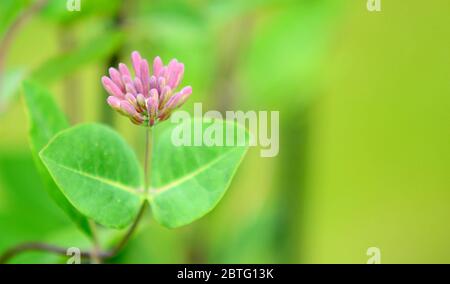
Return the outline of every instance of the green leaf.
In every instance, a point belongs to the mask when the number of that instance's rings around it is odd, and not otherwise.
[[[72,204],[81,212],[102,225],[112,228],[123,228],[131,223],[137,214],[144,198],[139,192],[141,186],[142,174],[135,154],[121,137],[113,130],[99,124],[83,124],[63,131],[56,135],[40,153],[41,158],[55,181]]]
[[[50,195],[55,201],[81,229],[89,235],[91,235],[91,231],[87,219],[74,208],[62,193],[54,182],[38,157],[39,152],[50,140],[55,134],[69,126],[65,116],[60,110],[52,98],[51,94],[34,83],[30,82],[24,82],[24,100],[29,119],[29,135],[31,150],[36,162],[39,171],[45,182],[46,188]]]
[[[215,207],[227,190],[236,171],[247,150],[248,146],[175,146],[171,139],[172,133],[176,136],[179,129],[187,125],[187,129],[193,129],[194,123],[199,123],[205,132],[214,128],[222,130],[223,136],[227,129],[231,129],[234,133],[241,130],[248,142],[248,133],[244,128],[231,122],[216,120],[211,123],[199,122],[199,120],[192,120],[170,128],[160,134],[154,149],[152,164],[154,165],[151,176],[152,187],[150,199],[154,216],[158,222],[167,227],[173,228],[188,224],[205,215]]]
[[[84,65],[106,58],[118,48],[123,38],[123,34],[119,32],[112,32],[97,37],[78,49],[59,55],[56,57],[51,59],[32,72],[32,77],[33,79],[42,83],[51,83],[75,71]]]

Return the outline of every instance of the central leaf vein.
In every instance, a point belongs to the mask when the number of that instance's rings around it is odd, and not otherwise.
[[[102,177],[98,176],[82,171],[63,165],[62,165],[51,159],[47,158],[46,160],[63,169],[77,174],[85,177],[90,178],[117,188],[126,191],[135,195],[139,195],[137,190],[133,188],[115,181]]]

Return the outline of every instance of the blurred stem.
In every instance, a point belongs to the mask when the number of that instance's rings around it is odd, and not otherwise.
[[[92,263],[99,264],[101,263],[100,253],[101,251],[101,247],[97,231],[97,227],[94,221],[93,220],[89,220],[89,225],[92,232],[93,238],[93,246],[92,255],[91,259]]]
[[[120,6],[117,11],[112,20],[112,26],[109,28],[112,30],[122,30],[125,23],[127,17],[127,13],[130,11],[134,1],[131,0],[127,1],[120,1]],[[101,110],[101,120],[105,123],[109,125],[113,125],[113,112],[111,112],[109,106],[104,103],[104,99],[102,97]],[[118,66],[120,60],[124,45],[122,42],[121,44],[113,54],[107,59],[106,64],[106,68]]]
[[[65,110],[68,115],[69,119],[72,124],[76,123],[79,119],[80,103],[80,81],[76,74],[71,74],[64,79],[63,84],[64,92],[63,90],[64,98],[64,102]],[[71,27],[65,26],[60,30],[59,36],[60,42],[60,48],[63,53],[67,52],[72,49],[76,46],[76,42],[75,35]]]
[[[18,255],[25,252],[34,251],[49,252],[55,254],[66,256],[67,252],[67,248],[52,245],[43,243],[33,242],[28,243],[24,243],[7,250],[4,254],[0,256],[0,264],[7,263],[9,260]],[[87,251],[80,251],[80,258],[91,258],[93,252]],[[101,257],[104,255],[100,255]]]
[[[216,94],[216,105],[219,111],[224,112],[233,109],[235,103],[235,99],[238,95],[238,87],[236,83],[236,75],[239,65],[239,61],[250,39],[249,34],[252,33],[254,18],[254,14],[250,14],[243,16],[225,26],[224,27],[222,33],[220,34],[222,42],[227,43],[220,45],[217,56],[218,60],[217,81],[216,81],[213,94]]]
[[[136,230],[148,206],[147,198],[145,198],[136,218],[125,234],[116,246],[112,249],[108,251],[102,251],[100,245],[96,231],[95,225],[91,220],[90,223],[94,237],[94,249],[91,251],[81,251],[80,257],[85,258],[90,258],[95,263],[100,263],[105,260],[111,259],[121,252],[131,238],[131,237]],[[0,256],[0,264],[5,263],[14,257],[22,253],[32,251],[42,251],[66,256],[67,248],[43,243],[33,242],[18,245],[8,250]],[[151,167],[153,137],[151,127],[146,127],[144,171],[144,193],[146,197],[148,194],[151,180],[149,171]]]
[[[15,37],[20,30],[33,15],[37,13],[47,4],[48,0],[38,0],[27,9],[19,15],[15,21],[14,21],[6,32],[3,38],[0,42],[0,85],[3,76],[6,57],[10,47]]]
[[[304,235],[302,225],[305,220],[307,193],[305,183],[305,178],[308,164],[307,155],[309,128],[308,118],[309,108],[305,106],[297,106],[297,108],[284,109],[284,119],[281,123],[280,127],[280,131],[289,135],[280,143],[280,149],[284,149],[280,154],[280,169],[278,185],[283,190],[278,201],[279,203],[279,216],[278,229],[279,235],[275,236],[278,251],[279,251],[284,261],[288,263],[299,263],[302,254],[301,249]]]

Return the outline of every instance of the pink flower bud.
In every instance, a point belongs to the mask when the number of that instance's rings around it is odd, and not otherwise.
[[[134,82],[135,90],[136,88],[137,93],[142,93],[144,92],[143,87],[142,81],[139,79],[141,78],[135,77]]]
[[[120,110],[120,99],[116,98],[118,97],[113,96],[109,96],[107,99],[107,103],[114,109],[116,110]]]
[[[120,104],[120,109],[123,114],[130,117],[133,117],[137,112],[133,106],[127,101],[121,101]]]
[[[141,61],[141,79],[143,87],[143,92],[141,92],[145,94],[149,91],[149,84],[150,78],[149,69],[149,65],[147,61],[145,59]]]
[[[102,79],[103,86],[104,86],[106,90],[110,95],[115,96],[119,98],[123,98],[124,94],[123,93],[120,89],[109,77],[103,76]]]
[[[145,108],[146,110],[146,102],[145,98],[142,94],[138,94],[136,98],[137,103],[140,108],[144,110]]]
[[[129,93],[134,94],[132,95],[137,95],[137,91],[134,84],[127,83],[125,87],[126,87],[126,92]]]
[[[141,62],[142,58],[139,53],[140,52],[135,51],[133,52],[132,53],[132,63],[135,73],[136,77],[140,78],[141,76]]]
[[[121,74],[122,77],[125,77],[126,76],[131,78],[131,74],[128,68],[125,64],[121,63],[119,65],[119,70]]]
[[[162,75],[161,72],[163,67],[163,63],[160,57],[158,56],[156,57],[155,58],[153,64],[153,72],[154,76],[158,77]]]
[[[142,58],[138,52],[134,51],[131,56],[132,65],[134,70],[134,77],[130,72],[129,68],[123,63],[119,64],[118,69],[114,68],[109,68],[109,77],[105,76],[102,77],[102,83],[105,89],[110,95],[107,99],[107,103],[115,110],[128,117],[133,123],[138,125],[153,126],[159,121],[167,120],[174,110],[184,104],[193,91],[190,86],[182,88],[180,92],[174,93],[180,83],[184,73],[184,65],[173,58],[166,67],[160,58],[156,56],[153,62],[153,74],[150,74],[149,65],[147,60]]]
[[[122,92],[125,91],[125,87],[122,81],[122,77],[119,71],[118,71],[114,68],[110,67],[112,68],[109,68],[109,73],[110,77],[115,84],[116,85],[119,87]]]
[[[150,89],[157,88],[157,80],[155,76],[153,74],[150,78]]]
[[[137,101],[136,99],[132,94],[128,93],[125,95],[125,99],[134,107],[137,107]]]

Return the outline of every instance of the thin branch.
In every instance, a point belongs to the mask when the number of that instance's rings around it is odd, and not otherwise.
[[[92,259],[91,257],[92,263],[99,264],[102,262],[101,257],[100,259],[101,247],[100,242],[98,237],[97,228],[97,227],[94,221],[93,220],[89,220],[89,226],[92,232],[93,240]]]
[[[8,250],[2,255],[0,257],[0,264],[6,263],[11,259],[16,256],[22,253],[32,251],[36,251],[49,252],[54,254],[66,256],[67,252],[67,248],[52,245],[43,243],[33,242],[28,243],[24,243],[16,246]],[[85,258],[90,258],[93,254],[89,251],[80,251],[80,257]],[[106,255],[101,254],[100,257],[104,257]]]
[[[34,14],[38,12],[47,4],[48,0],[38,0],[28,9],[18,16],[16,20],[14,21],[6,32],[2,41],[0,41],[0,84],[2,79],[4,66],[5,64],[6,56],[15,36],[16,36],[18,32],[22,27]]]

